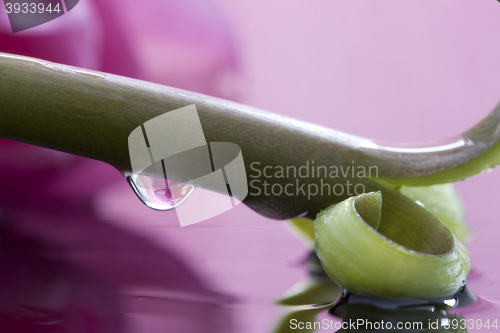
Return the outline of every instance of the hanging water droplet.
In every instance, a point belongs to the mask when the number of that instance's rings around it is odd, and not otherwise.
[[[195,186],[191,184],[144,175],[135,175],[127,177],[127,179],[134,191],[141,201],[149,207],[158,210],[170,210],[175,208],[182,204],[190,195],[194,191]]]

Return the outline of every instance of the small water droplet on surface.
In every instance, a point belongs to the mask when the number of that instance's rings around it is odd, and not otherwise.
[[[134,191],[141,201],[149,207],[158,210],[171,210],[181,205],[191,194],[194,190],[195,186],[191,184],[144,175],[134,175],[127,177],[127,179]]]

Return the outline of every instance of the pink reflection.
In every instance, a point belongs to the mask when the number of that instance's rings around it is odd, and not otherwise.
[[[2,273],[0,277],[0,332],[11,332],[51,333],[60,332],[123,332],[124,320],[119,303],[119,294],[116,286],[108,284],[100,278],[79,269],[70,263],[54,258],[53,253],[57,250],[47,245],[33,239],[23,237],[4,229],[0,234],[0,269]]]
[[[30,169],[11,181],[5,181],[0,196],[4,208],[0,221],[3,228],[0,232],[0,325],[7,332],[163,332],[167,329],[177,329],[182,332],[231,332],[231,325],[219,327],[220,321],[231,322],[231,312],[227,307],[233,302],[231,298],[213,291],[200,272],[191,267],[192,263],[165,246],[160,247],[138,234],[128,232],[103,222],[95,216],[91,203],[96,193],[104,186],[117,182],[127,184],[117,171],[103,163],[76,157],[61,172],[57,160],[46,159],[47,155],[28,155],[31,163],[36,166],[37,158],[42,167]],[[21,151],[32,147],[9,142]],[[11,196],[12,192],[25,194]]]

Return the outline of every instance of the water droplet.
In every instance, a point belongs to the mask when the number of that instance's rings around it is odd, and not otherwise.
[[[194,190],[195,186],[191,184],[144,175],[142,174],[138,175],[134,175],[127,177],[127,179],[134,191],[141,201],[149,207],[158,210],[170,210],[175,208],[182,204],[191,194]]]

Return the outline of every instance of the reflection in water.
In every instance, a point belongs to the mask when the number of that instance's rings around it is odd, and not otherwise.
[[[422,306],[399,307],[392,309],[383,309],[370,304],[354,303],[349,303],[349,297],[345,298],[330,310],[331,314],[343,318],[342,327],[336,332],[385,332],[389,331],[404,332],[453,332],[457,333],[467,332],[467,328],[463,329],[452,324],[460,321],[465,318],[458,314],[451,315],[447,313],[448,307],[444,304],[438,304]]]
[[[440,299],[423,301],[419,300],[393,300],[355,295],[344,290],[328,277],[322,268],[313,250],[306,261],[309,271],[308,279],[296,285],[277,301],[278,304],[293,307],[278,321],[272,333],[302,332],[314,332],[319,330],[326,332],[444,332],[462,333],[467,331],[466,319],[461,314],[449,314],[448,311],[454,308],[467,306],[475,303],[477,299],[467,286],[454,296],[447,299]],[[339,321],[332,317],[328,318],[318,319],[318,315],[327,312],[343,321]]]
[[[449,332],[460,333],[467,332],[466,318],[459,314],[448,314],[448,310],[453,309],[446,302],[438,303],[428,303],[421,305],[405,305],[382,308],[374,304],[368,299],[366,304],[361,301],[362,297],[346,294],[334,304],[315,305],[292,310],[283,316],[274,329],[273,333],[300,332],[314,332],[321,329],[326,331],[349,332],[436,332]],[[317,319],[318,314],[327,310],[331,315],[341,318],[342,322],[332,319]],[[385,299],[382,303],[389,304]]]
[[[20,237],[14,234],[9,230],[2,230],[0,237],[0,332],[28,332],[32,333],[81,332],[123,332],[123,314],[120,312],[118,290],[100,279],[81,272],[67,262],[52,259],[50,254],[51,249],[37,241]]]
[[[232,301],[228,297],[212,292],[180,261],[170,254],[157,249],[132,235],[87,220],[86,226],[93,236],[103,235],[102,241],[109,243],[102,252],[94,250],[100,242],[84,240],[86,236],[82,229],[84,225],[72,224],[73,228],[80,229],[81,240],[75,244],[75,248],[82,246],[80,255],[87,258],[59,259],[68,249],[52,246],[45,242],[19,235],[9,229],[0,231],[0,333],[65,333],[74,332],[83,333],[202,332],[232,332],[231,313],[228,307]],[[61,230],[52,230],[56,234]],[[132,251],[127,252],[125,247]]]
[[[309,273],[309,278],[294,285],[291,289],[287,291],[285,295],[276,301],[277,304],[288,306],[297,306],[321,304],[326,303],[330,303],[339,298],[342,294],[342,288],[329,277],[322,268],[315,251],[311,251],[305,262]]]

